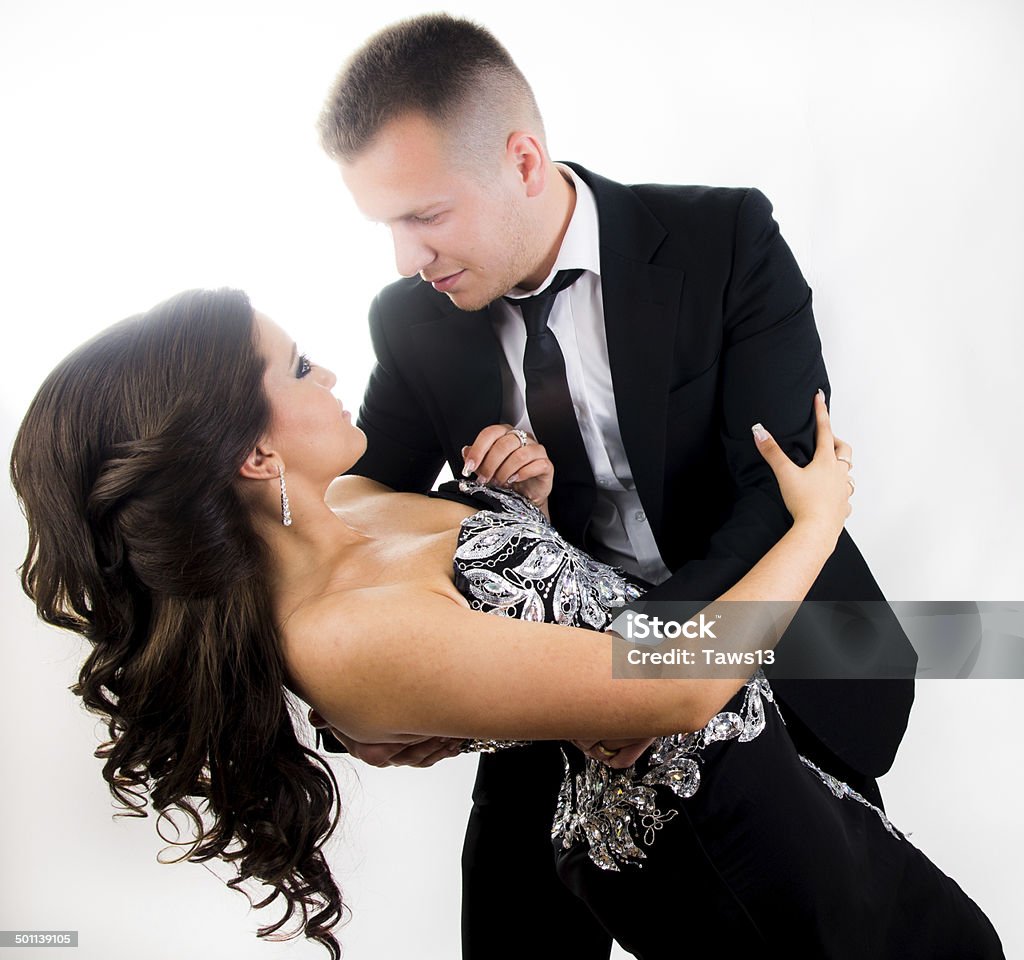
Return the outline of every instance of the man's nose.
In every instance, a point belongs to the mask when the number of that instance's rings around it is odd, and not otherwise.
[[[422,239],[418,232],[405,224],[394,224],[392,228],[392,234],[397,272],[404,277],[410,277],[419,273],[435,260],[436,254]]]

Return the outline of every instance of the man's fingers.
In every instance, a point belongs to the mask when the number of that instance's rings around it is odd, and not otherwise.
[[[620,748],[613,758],[603,758],[603,762],[607,763],[611,767],[615,769],[623,769],[632,765],[648,748],[653,743],[653,739],[638,742],[631,745]]]
[[[459,750],[460,741],[449,738],[432,737],[428,740],[414,745],[396,753],[391,761],[391,765],[404,765],[422,767],[431,766],[439,760],[455,755]]]
[[[431,752],[417,762],[409,764],[410,765],[423,768],[431,766],[441,760],[449,758],[458,754],[460,750],[457,743],[451,743],[443,746]]]
[[[359,759],[373,766],[382,767],[393,765],[405,765],[418,760],[428,751],[424,751],[419,744],[411,746],[400,744],[359,744],[350,752]]]
[[[574,740],[570,741],[586,755],[616,769],[623,769],[633,764],[647,749],[655,741],[651,739],[619,741],[587,740],[586,741]],[[611,749],[615,751],[614,756],[609,757],[602,747],[606,750]],[[621,747],[614,747],[615,742],[623,743]]]
[[[442,759],[441,755],[455,755],[450,750],[453,746],[457,747],[461,741],[450,738],[428,737],[402,741],[373,743],[365,743],[354,740],[342,732],[322,722],[315,725],[331,732],[346,748],[351,755],[371,766],[382,767],[390,765],[417,765],[426,758],[438,753],[437,759]],[[316,719],[322,721],[322,717],[315,713]],[[310,714],[311,722],[314,717],[312,710]]]
[[[398,745],[392,744],[353,744],[350,748],[350,753],[369,765],[380,767],[390,765],[393,761],[396,754],[402,752]]]

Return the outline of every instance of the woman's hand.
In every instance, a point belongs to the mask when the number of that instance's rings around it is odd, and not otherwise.
[[[849,501],[855,486],[850,475],[852,467],[852,446],[833,435],[823,393],[819,390],[813,401],[817,423],[815,452],[812,460],[804,468],[795,464],[759,423],[752,428],[758,448],[776,476],[785,505],[796,523],[812,523],[837,539],[852,508]],[[757,437],[760,430],[763,438]]]
[[[554,468],[543,446],[527,433],[517,430],[508,424],[495,424],[482,429],[472,444],[462,448],[465,465],[463,476],[475,471],[479,483],[509,487],[529,499],[547,514],[547,500],[552,488]]]

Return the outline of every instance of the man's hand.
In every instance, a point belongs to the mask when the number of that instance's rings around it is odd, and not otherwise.
[[[547,456],[545,448],[530,435],[517,430],[508,424],[495,424],[482,429],[472,444],[462,448],[465,464],[464,475],[475,472],[479,483],[509,487],[529,499],[547,515],[547,500],[553,485],[554,466]]]
[[[358,741],[329,725],[316,711],[311,709],[308,714],[310,722],[314,727],[329,730],[346,748],[350,754],[370,765],[380,767],[391,765],[408,765],[418,767],[429,767],[438,761],[459,754],[462,738],[430,737],[413,737],[401,741],[366,743]]]
[[[571,740],[584,754],[602,762],[615,769],[623,769],[632,765],[645,751],[655,741],[651,739],[629,739],[586,741]]]

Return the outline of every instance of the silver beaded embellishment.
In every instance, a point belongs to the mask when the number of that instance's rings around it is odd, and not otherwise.
[[[888,832],[898,839],[905,839],[911,834],[905,834],[894,826],[883,811],[843,781],[825,772],[802,754],[798,754],[800,761],[817,775],[821,780],[837,798],[847,798],[859,802],[875,812]]]
[[[483,492],[501,505],[502,510],[482,510],[464,519],[454,560],[455,584],[466,594],[472,608],[512,618],[605,630],[614,618],[615,609],[641,596],[643,592],[616,569],[598,561],[565,541],[532,502],[513,491],[505,491],[462,480],[459,485],[464,492]]]
[[[641,839],[647,848],[652,845],[656,832],[678,815],[678,809],[658,810],[656,786],[668,787],[678,798],[689,798],[697,792],[701,780],[698,762],[703,748],[712,742],[736,739],[742,742],[752,740],[764,730],[766,721],[762,697],[775,705],[773,691],[759,669],[745,684],[746,691],[740,714],[730,711],[719,712],[700,730],[656,738],[649,754],[647,771],[639,776],[634,765],[618,771],[588,756],[584,772],[572,778],[567,757],[562,749],[565,773],[557,801],[551,833],[566,849],[576,840],[586,840],[590,845],[589,858],[601,869],[618,872],[627,864],[641,866],[647,855],[638,844]]]

